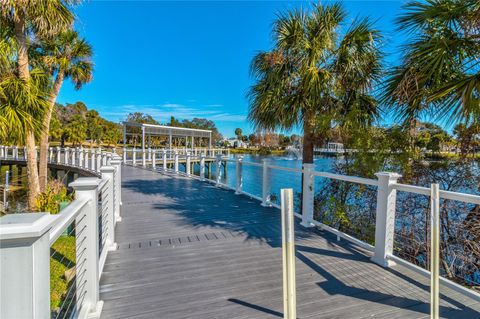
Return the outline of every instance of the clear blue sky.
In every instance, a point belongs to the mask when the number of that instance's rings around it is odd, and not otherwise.
[[[75,10],[79,20],[75,25],[93,46],[95,67],[94,80],[76,92],[70,84],[64,86],[59,97],[60,103],[83,101],[90,108],[98,110],[102,116],[114,121],[120,121],[130,112],[138,111],[148,113],[161,122],[166,122],[172,115],[179,118],[203,117],[214,120],[223,136],[233,136],[235,127],[241,127],[246,134],[253,130],[246,119],[248,104],[245,95],[252,81],[249,75],[249,63],[258,50],[268,50],[271,46],[271,27],[277,13],[296,6],[308,6],[311,2],[304,1],[290,2],[254,1],[176,2],[152,1],[87,1]],[[351,21],[357,16],[370,16],[384,35],[384,49],[388,55],[387,63],[392,64],[398,60],[399,46],[405,39],[395,31],[394,20],[399,13],[402,1],[344,1]]]

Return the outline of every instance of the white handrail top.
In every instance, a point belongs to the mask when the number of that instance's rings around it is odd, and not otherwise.
[[[57,215],[57,220],[55,224],[50,231],[50,238],[49,236],[50,245],[52,245],[68,227],[78,215],[86,204],[90,201],[86,198],[82,199],[77,199],[72,202]]]

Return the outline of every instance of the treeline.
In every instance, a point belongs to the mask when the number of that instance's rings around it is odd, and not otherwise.
[[[51,120],[50,131],[50,135],[51,141],[59,142],[62,147],[67,143],[73,146],[78,146],[86,143],[92,146],[102,145],[107,146],[115,146],[122,140],[121,125],[107,120],[100,116],[96,110],[88,110],[86,105],[80,101],[75,103],[63,105],[57,104]]]

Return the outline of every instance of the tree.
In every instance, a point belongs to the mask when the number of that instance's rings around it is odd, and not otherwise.
[[[404,54],[401,65],[394,68],[389,72],[389,76],[385,83],[383,99],[387,104],[396,106],[399,118],[408,124],[426,112],[434,114],[434,118],[455,123],[461,121],[467,123],[471,121],[477,122],[480,117],[480,72],[478,66],[478,57],[480,53],[480,2],[476,0],[429,0],[407,2],[404,7],[405,13],[397,19],[399,30],[407,32],[413,38],[405,47]]]
[[[325,137],[325,131],[336,121],[343,121],[347,114],[352,114],[349,123],[360,121],[364,122],[365,117],[369,123],[377,112],[376,103],[369,93],[373,84],[380,75],[380,65],[381,55],[378,48],[380,36],[367,19],[354,21],[346,31],[341,41],[337,42],[341,25],[347,15],[340,4],[324,5],[318,4],[310,11],[297,10],[283,14],[275,21],[273,33],[275,42],[274,48],[270,51],[257,54],[253,59],[251,69],[256,82],[251,88],[249,94],[250,103],[249,118],[257,127],[273,130],[279,128],[287,130],[299,126],[303,126],[303,163],[313,163],[313,149],[316,136]]]
[[[104,131],[105,121],[100,116],[98,112],[94,110],[90,110],[85,113],[87,125],[87,139],[90,139],[91,143],[97,143],[101,142],[105,132]]]
[[[92,77],[93,66],[91,59],[93,54],[91,46],[83,39],[79,35],[76,31],[68,30],[61,33],[57,36],[42,43],[36,48],[34,55],[40,65],[44,67],[49,74],[55,77],[54,81],[49,94],[48,102],[49,106],[43,120],[43,124],[44,128],[41,134],[40,141],[39,175],[40,187],[41,191],[44,191],[47,184],[47,169],[49,138],[49,128],[52,115],[56,100],[65,79],[71,79],[77,91],[84,84],[91,81]]]
[[[235,131],[235,135],[236,135],[238,140],[241,140],[242,133],[242,129],[240,128],[236,128]]]
[[[67,29],[71,24],[73,20],[73,16],[69,9],[69,5],[77,1],[71,0],[39,0],[32,4],[31,1],[23,0],[5,1],[0,2],[0,15],[2,22],[2,28],[6,25],[13,27],[13,38],[15,39],[17,68],[15,75],[20,81],[12,80],[9,83],[17,82],[16,88],[23,86],[22,93],[29,98],[22,101],[30,105],[24,106],[18,104],[10,106],[25,111],[31,111],[35,114],[24,114],[27,118],[38,115],[44,112],[40,108],[44,101],[43,97],[38,92],[38,87],[32,84],[28,51],[29,45],[32,41],[31,37],[46,38],[57,34],[61,31]],[[35,131],[33,126],[29,125],[25,127],[25,144],[27,148],[27,175],[29,187],[28,198],[28,203],[31,208],[35,207],[35,199],[40,191],[35,140]],[[7,86],[8,89],[13,89],[13,86]],[[18,103],[21,99],[13,99]]]

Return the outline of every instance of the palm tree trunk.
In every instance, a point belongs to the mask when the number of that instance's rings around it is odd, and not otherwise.
[[[48,100],[48,104],[49,106],[44,118],[43,123],[43,130],[41,134],[40,141],[40,148],[39,171],[39,175],[40,191],[45,191],[47,183],[48,165],[48,158],[49,136],[49,129],[51,118],[54,108],[56,100],[63,83],[64,77],[64,72],[60,70],[57,75]]]
[[[303,129],[304,133],[303,144],[303,163],[313,163],[314,151],[313,152],[314,146],[314,125],[313,120],[314,120],[313,116],[310,112],[306,112],[304,116],[304,120]]]
[[[28,205],[31,210],[35,207],[35,200],[40,191],[39,180],[38,175],[37,156],[34,133],[31,128],[27,128],[25,144],[27,149],[27,177],[29,186],[28,197]],[[18,18],[15,22],[15,36],[18,47],[18,71],[20,79],[28,83],[30,79],[27,41],[25,33],[25,20],[21,10],[17,15]]]

